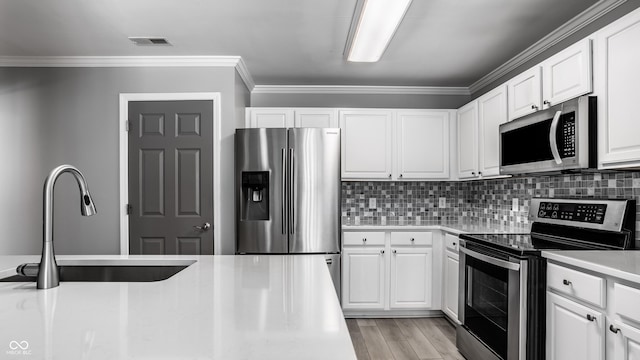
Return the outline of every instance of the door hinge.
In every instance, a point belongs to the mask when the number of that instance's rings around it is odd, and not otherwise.
[[[126,206],[126,213],[127,215],[131,215],[132,213],[133,208],[132,205],[128,204]]]
[[[125,129],[127,132],[131,131],[131,122],[128,120],[126,120],[125,125]]]

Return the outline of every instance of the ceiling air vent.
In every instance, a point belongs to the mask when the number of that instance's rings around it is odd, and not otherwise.
[[[128,39],[130,40],[137,45],[144,46],[171,46],[171,45],[166,38],[158,37],[129,37]]]

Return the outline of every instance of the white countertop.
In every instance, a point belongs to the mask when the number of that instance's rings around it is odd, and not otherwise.
[[[595,250],[589,251],[584,250],[576,251],[568,251],[543,251],[542,256],[550,260],[561,263],[574,266],[606,275],[640,284],[640,251],[636,250],[614,251],[615,250],[599,251]]]
[[[128,358],[171,359],[356,359],[346,324],[323,257],[319,255],[263,256],[248,255],[244,256],[92,256],[58,256],[59,261],[79,259],[194,259],[198,261],[167,280],[143,283],[91,282],[61,282],[59,287],[47,290],[35,290],[35,283],[0,283],[0,358],[31,359],[53,358],[58,359],[124,359]],[[0,256],[0,278],[14,272],[16,266],[25,262],[39,262],[39,256]],[[9,345],[14,341],[24,346],[28,341],[27,355],[11,353]]]
[[[424,225],[342,225],[342,231],[420,231],[439,230],[453,233],[458,235],[462,233],[529,233],[528,229],[511,227],[489,226],[473,223],[448,223]]]

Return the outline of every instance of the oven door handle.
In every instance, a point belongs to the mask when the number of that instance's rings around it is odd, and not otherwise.
[[[477,259],[494,265],[503,268],[510,270],[516,271],[520,271],[520,264],[507,261],[491,257],[468,249],[463,247],[459,247],[459,251],[463,252],[465,254]]]
[[[556,111],[551,124],[550,129],[549,136],[550,146],[553,157],[555,161],[558,165],[562,164],[562,160],[559,153],[556,137],[558,124],[559,123],[559,119],[562,113],[561,111]]]

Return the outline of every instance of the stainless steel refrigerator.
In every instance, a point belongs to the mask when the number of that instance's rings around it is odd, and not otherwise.
[[[340,294],[340,186],[340,128],[307,128],[287,129],[263,128],[259,129],[237,129],[235,136],[235,157],[237,244],[237,254],[325,254],[331,271],[337,293]]]

